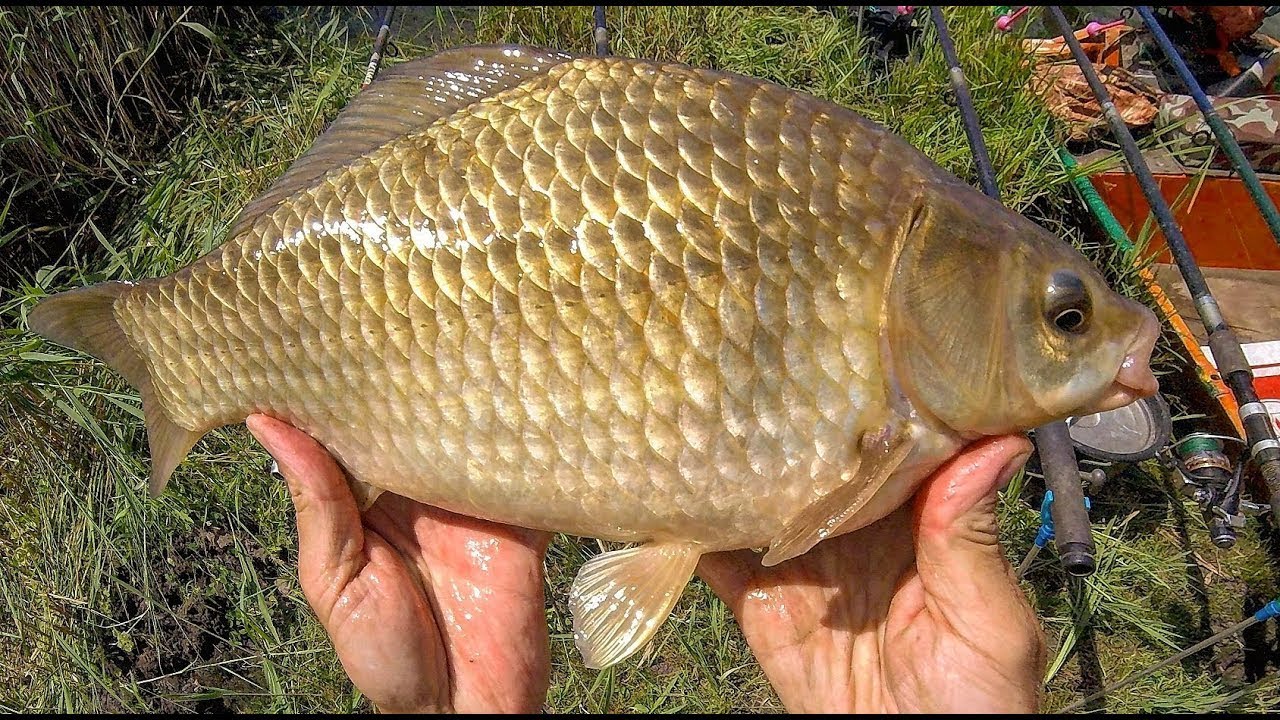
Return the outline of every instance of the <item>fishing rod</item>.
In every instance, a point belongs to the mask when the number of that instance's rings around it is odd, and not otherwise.
[[[1274,239],[1280,244],[1280,214],[1233,135],[1216,111],[1204,91],[1163,29],[1149,6],[1137,6],[1137,10],[1152,37],[1170,63],[1200,110],[1201,114],[1236,169],[1271,231]]]
[[[1257,624],[1273,618],[1280,617],[1280,598],[1268,603],[1248,618],[1148,668],[1137,671],[1117,682],[1113,683],[1090,695],[1057,711],[1060,715],[1079,709],[1096,700],[1110,693],[1128,686],[1160,670],[1184,659],[1228,637],[1240,633]]]
[[[1038,453],[1047,490],[1046,495],[1050,512],[1041,516],[1052,518],[1052,533],[1063,569],[1073,576],[1085,576],[1096,570],[1095,549],[1076,457],[1067,425],[1063,420],[1035,428],[1033,439]],[[994,200],[1000,202],[1000,191],[978,122],[971,94],[940,7],[930,6],[930,16],[947,63],[951,82],[984,192]]]
[[[383,50],[391,32],[390,25],[396,6],[386,6],[374,44],[372,53],[365,76],[360,88],[363,89],[371,84],[379,68],[382,57]]]
[[[608,33],[606,25],[606,6],[594,6],[594,30],[593,34],[595,45],[595,51],[596,55],[604,56],[610,54]]]
[[[1183,279],[1191,293],[1204,326],[1209,335],[1208,342],[1220,373],[1236,400],[1250,450],[1249,455],[1260,471],[1269,492],[1274,521],[1276,517],[1275,508],[1280,508],[1280,444],[1277,440],[1266,408],[1260,401],[1254,387],[1252,369],[1234,333],[1227,324],[1185,240],[1177,223],[1137,145],[1116,108],[1112,99],[1072,31],[1059,6],[1049,6],[1049,15],[1058,28],[1099,103],[1156,218]]]
[[[994,171],[977,118],[971,93],[960,63],[953,41],[946,27],[945,20],[940,6],[930,6],[929,10],[932,23],[938,35],[942,51],[949,68],[950,81],[959,107],[965,132],[972,151],[983,191],[991,198],[1000,201],[1000,193]]]

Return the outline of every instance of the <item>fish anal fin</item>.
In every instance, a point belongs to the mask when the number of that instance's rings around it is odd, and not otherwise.
[[[650,640],[674,607],[694,572],[703,550],[694,543],[652,542],[640,546],[601,554],[587,562],[576,577],[569,596],[575,642],[588,668],[602,669],[620,662],[641,648]]]
[[[871,501],[908,456],[916,444],[908,432],[891,433],[886,431],[875,436],[864,436],[859,463],[856,471],[849,480],[804,508],[790,520],[772,543],[761,561],[764,566],[769,567],[802,555],[824,539],[835,535]]]
[[[577,56],[549,49],[512,45],[464,46],[386,68],[373,83],[358,93],[308,149],[266,191],[247,205],[234,223],[230,236],[234,237],[293,194],[311,187],[332,170],[342,167],[394,139],[425,128],[467,106],[511,88],[532,77],[545,74],[553,67]]]
[[[187,429],[179,425],[170,418],[156,399],[148,381],[147,386],[141,389],[144,414],[148,436],[148,443],[151,455],[151,469],[149,483],[149,491],[152,497],[157,497],[163,492],[173,472],[187,455],[204,433]]]

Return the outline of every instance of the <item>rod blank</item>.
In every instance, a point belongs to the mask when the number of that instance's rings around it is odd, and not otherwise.
[[[1083,707],[1089,703],[1110,693],[1128,686],[1135,682],[1196,653],[1228,637],[1241,632],[1256,624],[1280,616],[1280,599],[1272,601],[1244,620],[1166,659],[1146,668],[1137,671],[1117,682],[1113,683],[1090,695],[1057,711],[1058,714],[1064,714]]]
[[[1096,568],[1094,543],[1073,447],[1066,423],[1059,421],[1035,429],[1034,440],[1041,462],[1046,485],[1055,498],[1051,510],[1055,531],[1055,543],[1063,568],[1071,575],[1080,576],[1089,575]],[[977,118],[971,94],[940,7],[931,5],[930,13],[945,59],[949,66],[950,77],[984,193],[1000,202],[1000,193],[993,168]]]
[[[369,85],[374,79],[379,68],[385,45],[389,37],[391,21],[396,6],[387,6],[380,24],[379,30],[375,40],[372,53],[361,89]]]
[[[595,44],[595,54],[602,56],[610,54],[609,47],[608,31],[606,25],[606,6],[594,6],[594,27],[593,36]]]
[[[931,20],[938,34],[942,51],[949,68],[950,80],[957,99],[966,135],[973,153],[980,181],[984,192],[993,199],[1000,200],[1000,193],[992,164],[977,119],[972,97],[951,37],[946,27],[941,7],[937,6],[929,6]]]

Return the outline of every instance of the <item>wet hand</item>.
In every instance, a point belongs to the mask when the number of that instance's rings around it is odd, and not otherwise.
[[[787,709],[794,712],[1037,712],[1047,657],[1039,624],[999,546],[995,515],[996,493],[1026,460],[1031,444],[1023,438],[1003,437],[975,443],[925,481],[914,502],[865,529],[827,540],[802,556],[769,569],[761,566],[759,553],[739,551],[704,556],[697,571],[733,611],[755,655]]]
[[[359,513],[343,473],[328,452],[306,434],[267,416],[253,415],[246,421],[251,432],[276,459],[295,504],[299,537],[299,577],[304,594],[331,638],[340,661],[356,686],[382,711],[539,712],[549,686],[549,642],[544,610],[543,558],[551,535],[463,517],[386,493],[364,514]]]

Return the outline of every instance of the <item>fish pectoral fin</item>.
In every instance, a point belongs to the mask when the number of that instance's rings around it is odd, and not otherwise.
[[[699,545],[692,543],[652,542],[640,546],[601,554],[586,563],[575,578],[569,597],[575,642],[588,668],[602,669],[622,661],[648,642],[669,614],[692,577],[702,552]]]
[[[382,488],[375,487],[367,483],[352,479],[348,476],[348,481],[349,487],[355,500],[359,511],[363,513],[372,506],[384,491]]]
[[[781,532],[772,542],[761,563],[769,567],[804,554],[819,542],[838,533],[880,490],[913,449],[915,442],[908,433],[902,433],[863,449],[858,469],[850,480],[807,506],[788,522]]]

